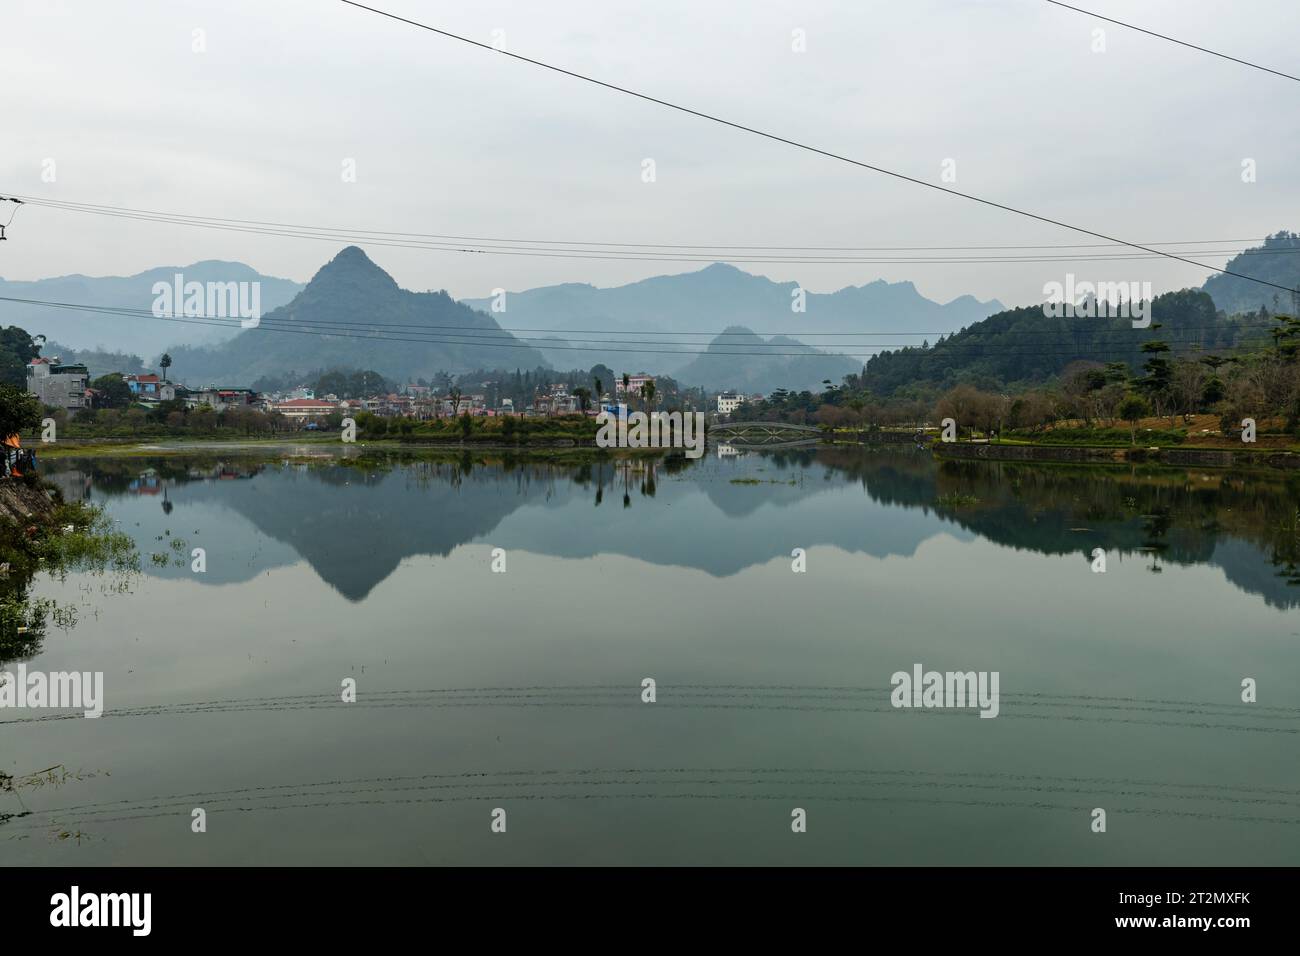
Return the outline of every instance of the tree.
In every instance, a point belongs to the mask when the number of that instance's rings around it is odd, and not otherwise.
[[[1184,422],[1190,424],[1191,418],[1200,408],[1206,389],[1208,373],[1206,366],[1199,362],[1185,361],[1177,361],[1174,366],[1172,380],[1172,394],[1174,401],[1173,411],[1181,413],[1184,417]]]
[[[1151,409],[1149,404],[1142,396],[1135,393],[1128,393],[1120,403],[1118,413],[1125,421],[1129,422],[1131,429],[1131,444],[1136,445],[1136,429],[1138,421],[1150,414]]]
[[[167,381],[167,377],[168,369],[172,366],[173,362],[171,356],[165,352],[159,359],[159,366],[162,372],[162,378],[164,382]]]
[[[38,357],[45,340],[43,336],[32,337],[23,329],[16,326],[10,326],[0,331],[0,381],[20,388],[25,388],[28,363],[34,358]]]
[[[945,418],[952,418],[958,426],[973,428],[976,423],[977,411],[983,404],[983,393],[969,385],[963,384],[953,388],[941,397],[936,407],[936,417],[940,419]]]
[[[176,414],[180,415],[183,422],[187,411],[187,405],[183,399],[173,399],[167,401],[159,402],[153,413],[156,420],[160,422],[169,422],[172,415]]]
[[[1171,350],[1166,341],[1153,340],[1142,343],[1141,352],[1149,356],[1143,367],[1147,374],[1138,384],[1139,389],[1152,401],[1157,415],[1163,414],[1164,407],[1168,404],[1172,388],[1172,369],[1169,361],[1162,356]]]
[[[1201,397],[1202,406],[1211,407],[1219,403],[1224,397],[1226,393],[1225,384],[1219,373],[1220,368],[1230,360],[1217,355],[1209,355],[1200,359],[1201,363],[1205,365],[1211,372],[1205,381]]]
[[[1106,386],[1105,372],[1100,364],[1083,360],[1069,364],[1061,375],[1061,389],[1069,407],[1067,413],[1083,419],[1084,426],[1090,428],[1095,414],[1095,404],[1091,399],[1093,393]]]
[[[124,409],[132,404],[133,397],[129,386],[120,373],[110,373],[94,380],[90,383],[90,387],[97,392],[96,403],[98,408]]]
[[[578,398],[581,411],[585,414],[591,406],[591,391],[584,387],[575,388],[573,394]]]
[[[6,436],[36,429],[40,426],[43,416],[43,409],[38,399],[24,390],[9,383],[0,383],[0,435]]]

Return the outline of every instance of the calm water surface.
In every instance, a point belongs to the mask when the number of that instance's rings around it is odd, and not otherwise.
[[[36,579],[32,593],[77,610],[72,627],[50,626],[28,669],[105,672],[106,714],[99,718],[0,713],[0,769],[17,777],[60,763],[73,777],[1,796],[0,861],[7,864],[689,863],[796,864],[1295,864],[1300,858],[1300,572],[1300,492],[1295,481],[1223,472],[936,463],[927,451],[832,448],[765,454],[724,450],[699,461],[552,463],[494,458],[302,460],[228,457],[72,460],[50,466],[66,494],[102,504],[139,546],[143,570],[121,594],[95,574]],[[981,720],[974,710],[896,710],[889,705],[890,675],[920,662],[926,669],[1000,672],[1000,716]],[[1259,703],[1241,703],[1244,677],[1258,680]],[[191,833],[191,810],[207,810],[207,833]],[[807,833],[791,833],[793,809],[807,810]],[[1090,831],[1095,807],[1107,810],[1107,833]],[[507,833],[490,832],[493,809],[506,810]],[[657,702],[641,701],[642,679],[657,681]],[[1106,574],[1091,571],[1093,549],[1107,552]],[[205,549],[206,572],[191,571],[192,549]],[[792,572],[793,550],[805,549],[806,573]],[[340,701],[347,678],[356,680],[357,702]],[[493,573],[493,549],[503,549],[506,573]]]

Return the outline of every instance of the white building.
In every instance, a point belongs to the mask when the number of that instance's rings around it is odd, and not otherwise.
[[[271,411],[278,413],[289,419],[296,420],[310,420],[323,419],[337,410],[338,406],[334,403],[321,400],[301,398],[271,403],[270,407]]]
[[[717,399],[717,410],[719,414],[728,415],[735,411],[738,407],[746,402],[745,396],[735,393],[721,393]]]
[[[640,396],[645,385],[654,381],[654,377],[647,374],[637,374],[628,376],[627,390],[634,396]],[[622,377],[615,379],[616,394],[623,395],[625,390]]]

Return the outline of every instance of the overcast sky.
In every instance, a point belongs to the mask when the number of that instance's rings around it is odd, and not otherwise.
[[[645,103],[328,0],[5,0],[5,28],[0,35],[0,192],[234,218],[368,229],[516,238],[653,243],[874,246],[1080,243],[1084,237]],[[689,0],[568,0],[455,3],[430,0],[371,0],[373,5],[489,43],[503,30],[506,49],[936,183],[946,158],[956,160],[955,188],[1137,242],[1243,239],[1297,226],[1300,84],[1032,0],[863,0],[748,3]],[[78,215],[29,206],[20,212],[0,249],[0,277],[22,280],[69,273],[122,274],[207,259],[243,260],[264,273],[306,281],[342,244]],[[913,280],[924,295],[943,301],[967,293],[1013,305],[1041,301],[1043,284],[1073,270],[1080,278],[1152,281],[1156,291],[1201,284],[1208,272],[1177,263],[744,264],[740,267],[822,292],[878,279]],[[1300,73],[1300,5],[1293,0],[1075,0],[1080,5],[1286,72]],[[408,289],[445,288],[459,298],[568,281],[613,285],[700,265],[476,255],[370,246],[371,257]],[[1242,159],[1257,161],[1257,182],[1242,183]],[[806,53],[791,50],[795,29],[806,31]],[[646,158],[656,161],[656,182],[641,181]],[[356,159],[356,182],[342,181],[346,158]],[[1091,50],[1097,27],[1105,28],[1105,53]],[[55,182],[41,181],[47,159],[54,159]],[[204,30],[205,52],[193,52],[195,30]]]

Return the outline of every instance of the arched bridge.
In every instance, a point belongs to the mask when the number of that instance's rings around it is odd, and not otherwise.
[[[706,429],[706,440],[733,445],[751,447],[755,446],[772,447],[815,442],[822,436],[822,430],[815,426],[777,422],[748,421],[716,424]]]

